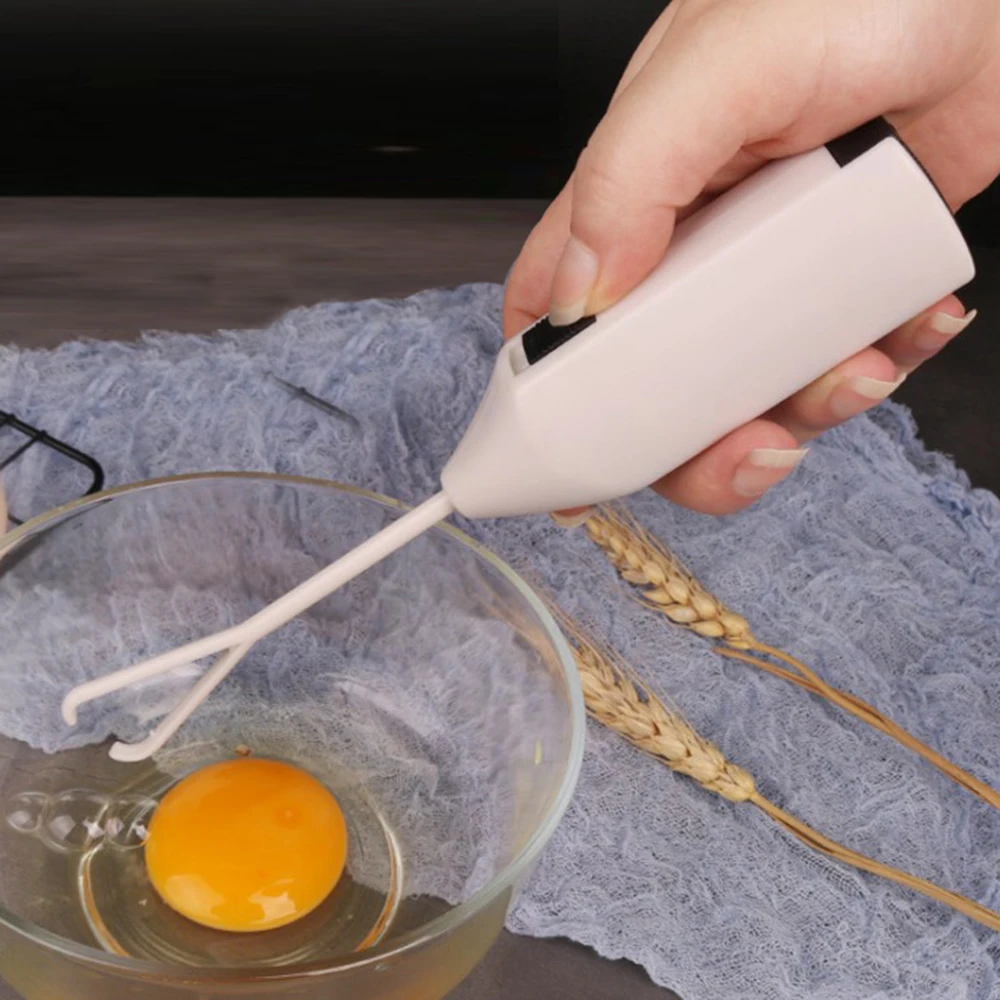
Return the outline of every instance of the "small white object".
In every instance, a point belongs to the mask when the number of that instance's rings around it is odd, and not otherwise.
[[[62,706],[66,722],[74,725],[80,704],[212,654],[224,653],[149,738],[135,745],[114,744],[113,758],[140,761],[161,746],[233,668],[253,644],[453,512],[472,518],[511,516],[579,507],[628,495],[650,484],[972,279],[972,258],[951,212],[920,165],[885,122],[876,121],[821,149],[771,164],[679,225],[665,260],[639,287],[606,312],[565,328],[552,327],[545,318],[503,346],[482,405],[442,475],[443,491],[243,624],[72,690]]]

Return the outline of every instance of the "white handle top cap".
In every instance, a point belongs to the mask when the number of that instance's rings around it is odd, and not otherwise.
[[[663,263],[632,293],[604,313],[559,329],[542,320],[503,346],[482,405],[442,475],[443,489],[460,514],[473,518],[542,513],[624,497],[648,485],[960,287],[975,275],[971,255],[949,208],[925,171],[887,123],[879,119],[818,150],[768,165],[679,225]]]

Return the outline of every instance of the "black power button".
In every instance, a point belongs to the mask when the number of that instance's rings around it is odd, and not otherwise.
[[[525,356],[530,366],[554,351],[596,322],[596,316],[586,316],[571,324],[563,326],[553,326],[545,316],[521,335]]]

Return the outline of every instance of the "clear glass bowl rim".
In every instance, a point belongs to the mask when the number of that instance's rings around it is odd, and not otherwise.
[[[395,959],[449,933],[483,911],[527,873],[550,838],[569,806],[582,766],[586,724],[586,714],[581,683],[570,647],[547,607],[519,575],[491,551],[451,524],[443,523],[431,530],[445,533],[477,554],[510,582],[540,619],[558,654],[570,701],[572,730],[569,760],[559,789],[548,812],[518,856],[490,882],[463,903],[391,943],[331,962],[294,964],[275,969],[219,968],[203,969],[149,962],[115,955],[71,941],[21,919],[0,906],[0,925],[49,949],[107,972],[155,978],[160,982],[206,986],[250,979],[254,984],[330,976]],[[238,480],[323,488],[360,497],[394,511],[404,512],[412,508],[406,503],[360,488],[326,479],[261,472],[209,472],[156,478],[107,489],[47,511],[0,537],[0,556],[51,523],[120,497],[144,491],[212,480]]]

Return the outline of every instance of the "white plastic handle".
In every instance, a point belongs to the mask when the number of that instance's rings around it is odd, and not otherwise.
[[[541,322],[504,346],[482,406],[442,475],[442,485],[460,513],[469,518],[498,517],[567,509],[626,496],[654,482],[738,427],[756,417],[972,279],[972,257],[951,212],[918,162],[890,130],[876,123],[841,143],[771,164],[679,225],[663,263],[636,289],[610,309],[567,330]]]

